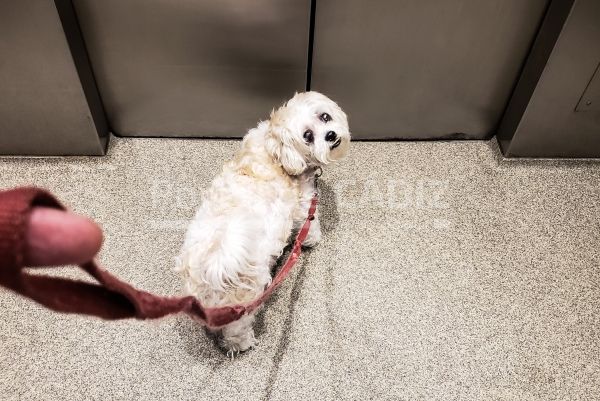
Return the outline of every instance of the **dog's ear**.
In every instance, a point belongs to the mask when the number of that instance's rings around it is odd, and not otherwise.
[[[269,130],[266,136],[265,146],[267,151],[275,160],[279,162],[287,173],[291,175],[298,175],[304,172],[307,167],[307,165],[302,154],[296,149],[294,136],[288,127],[286,126],[283,107],[277,111],[272,113],[270,121]]]

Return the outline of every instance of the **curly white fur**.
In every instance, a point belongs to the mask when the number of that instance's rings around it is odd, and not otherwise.
[[[271,267],[282,252],[293,230],[299,227],[305,220],[314,190],[314,167],[321,167],[345,156],[350,143],[350,134],[346,115],[332,100],[317,92],[298,93],[283,106],[271,113],[270,120],[261,122],[244,137],[241,148],[232,160],[226,163],[221,174],[217,176],[204,196],[202,204],[188,229],[176,268],[185,278],[186,290],[207,306],[219,306],[249,302],[258,297],[271,281]],[[254,317],[250,315],[221,328],[223,345],[231,355],[254,346],[256,341],[252,327]],[[304,245],[313,246],[320,240],[321,232],[317,214]]]

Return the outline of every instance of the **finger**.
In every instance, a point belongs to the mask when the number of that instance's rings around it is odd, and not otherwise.
[[[72,213],[45,207],[36,207],[31,213],[26,236],[25,262],[26,266],[50,266],[70,264],[79,264],[93,259],[100,249],[103,237],[102,232],[98,225],[89,219]]]

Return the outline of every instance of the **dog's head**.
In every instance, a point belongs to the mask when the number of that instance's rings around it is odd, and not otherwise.
[[[298,93],[284,105],[271,113],[269,131],[267,135],[265,144],[267,150],[272,157],[281,164],[289,175],[298,175],[304,172],[307,168],[321,166],[339,160],[345,156],[349,148],[350,134],[346,115],[337,104],[324,95],[317,92],[310,92]]]

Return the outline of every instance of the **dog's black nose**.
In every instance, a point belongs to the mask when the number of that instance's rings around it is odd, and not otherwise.
[[[328,132],[327,132],[325,137],[326,141],[332,142],[336,140],[337,139],[337,135],[334,131],[330,131]]]

